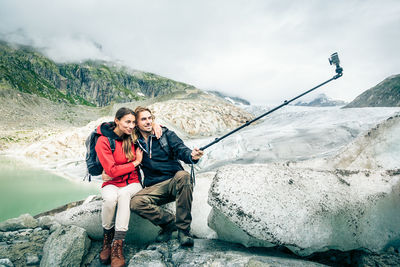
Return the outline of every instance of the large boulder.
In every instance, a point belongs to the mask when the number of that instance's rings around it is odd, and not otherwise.
[[[85,229],[75,226],[60,226],[57,230],[53,232],[47,240],[43,248],[43,257],[40,263],[40,267],[53,266],[80,266],[83,258],[88,251],[91,242],[86,233]]]
[[[54,219],[62,225],[75,225],[85,229],[90,238],[100,240],[103,238],[103,231],[101,221],[101,211],[102,201],[100,197],[97,197],[87,201],[80,205],[54,215]],[[213,172],[198,174],[196,178],[196,183],[193,196],[192,213],[193,220],[191,226],[191,233],[198,237],[209,238],[217,237],[215,232],[207,226],[207,217],[212,208],[207,203],[208,191],[215,173]],[[132,212],[130,218],[129,229],[126,238],[126,242],[139,245],[148,243],[154,241],[160,228],[156,226]],[[175,202],[162,206],[174,213],[175,209]]]
[[[265,246],[284,245],[299,255],[305,256],[316,252],[334,249],[345,251],[356,249],[366,249],[377,253],[391,245],[398,246],[400,242],[400,171],[380,171],[318,170],[283,164],[228,165],[219,169],[211,186],[208,202],[214,208],[209,217],[209,226],[217,232],[219,239],[240,243],[246,246]]]
[[[100,240],[103,238],[103,232],[101,220],[101,214],[102,200],[94,200],[94,201],[80,205],[55,215],[55,219],[62,225],[73,225],[81,227],[85,229],[89,237],[93,239]],[[135,243],[142,244],[154,240],[159,229],[146,220],[131,212],[128,235],[126,237],[126,243]]]

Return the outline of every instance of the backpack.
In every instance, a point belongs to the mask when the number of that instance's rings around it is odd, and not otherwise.
[[[176,158],[172,155],[172,152],[170,148],[166,134],[164,134],[167,130],[167,128],[163,127],[162,128],[162,134],[159,140],[159,143],[161,147],[168,155],[171,159],[175,159]]]
[[[98,138],[101,136],[95,129],[87,138],[85,142],[86,148],[86,154],[85,158],[87,167],[87,174],[84,179],[85,180],[87,176],[88,178],[89,183],[91,180],[91,176],[94,176],[101,175],[103,171],[103,168],[98,158],[95,148]],[[114,152],[115,148],[115,140],[111,138],[108,137],[108,138],[112,152]]]

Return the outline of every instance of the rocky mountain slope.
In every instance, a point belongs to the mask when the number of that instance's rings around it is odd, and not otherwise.
[[[5,88],[0,84],[0,151],[15,143],[21,143],[25,144],[35,142],[47,138],[51,135],[65,131],[73,127],[85,125],[91,121],[95,120],[99,117],[109,113],[110,107],[98,108],[80,105],[76,105],[62,102],[58,103],[52,101],[48,99],[31,94],[20,92],[13,89]]]
[[[400,74],[394,75],[387,78],[377,85],[371,88],[364,92],[353,100],[352,102],[345,106],[345,108],[362,107],[400,107]]]
[[[144,98],[170,94],[174,92],[195,88],[193,86],[175,81],[150,73],[132,70],[122,66],[108,62],[92,61],[88,61],[81,63],[56,63],[30,47],[11,45],[0,41],[0,83],[3,88],[16,89],[22,92],[33,94],[59,102],[97,106],[104,106],[108,105],[112,102],[127,102]]]

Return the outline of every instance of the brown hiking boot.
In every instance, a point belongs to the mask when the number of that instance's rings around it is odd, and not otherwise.
[[[125,266],[125,260],[123,254],[123,240],[114,240],[112,244],[111,253],[111,267],[121,267]]]
[[[111,249],[111,244],[114,237],[114,231],[113,231],[109,233],[105,233],[103,239],[103,246],[99,256],[101,263],[107,265],[110,263]]]
[[[175,221],[171,221],[171,222],[165,225],[160,225],[161,229],[157,237],[156,238],[156,242],[165,242],[170,240],[173,232],[177,230],[175,223]]]

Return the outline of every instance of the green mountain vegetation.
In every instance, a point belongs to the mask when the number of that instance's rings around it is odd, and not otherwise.
[[[48,58],[31,47],[12,45],[0,40],[0,88],[12,89],[46,98],[56,102],[61,102],[91,106],[106,106],[113,102],[119,103],[132,101],[161,96],[173,93],[186,91],[188,89],[195,89],[191,85],[171,80],[151,73],[129,70],[128,68],[116,65],[109,62],[97,61],[88,61],[81,63],[57,63]]]
[[[377,85],[367,90],[360,95],[355,98],[352,102],[345,106],[345,108],[362,107],[400,107],[400,74],[394,75],[387,78]]]

